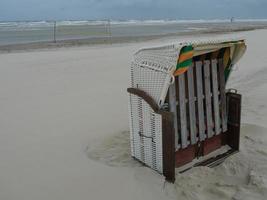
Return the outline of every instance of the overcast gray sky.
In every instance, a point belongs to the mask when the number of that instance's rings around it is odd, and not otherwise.
[[[0,0],[0,21],[17,20],[43,20],[94,19],[105,19],[109,18],[114,19],[208,19],[229,18],[232,16],[238,18],[267,18],[267,0],[182,0],[184,1],[178,0]]]

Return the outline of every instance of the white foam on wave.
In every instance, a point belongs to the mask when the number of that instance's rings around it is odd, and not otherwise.
[[[69,20],[57,21],[57,25],[62,26],[89,25],[98,25],[110,23],[114,25],[147,25],[168,24],[188,24],[213,23],[225,23],[230,22],[230,19],[216,19],[208,20],[204,19],[188,20],[166,20],[162,19],[154,20],[135,20],[132,19],[128,20]],[[54,21],[23,21],[19,22],[13,21],[15,22],[0,22],[0,28],[14,27],[21,28],[42,27],[49,27],[54,25]],[[267,19],[235,19],[235,22],[267,22]]]

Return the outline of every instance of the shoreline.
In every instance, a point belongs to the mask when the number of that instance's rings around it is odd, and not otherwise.
[[[133,36],[111,37],[100,37],[96,38],[80,39],[60,40],[56,42],[49,41],[37,42],[17,44],[4,45],[0,45],[0,54],[10,53],[15,52],[19,52],[32,51],[42,49],[51,49],[75,47],[86,46],[103,45],[128,43],[141,42],[159,39],[171,37],[191,35],[191,36],[196,35],[219,34],[224,34],[237,32],[241,32],[257,30],[262,29],[267,29],[267,26],[259,26],[257,27],[243,27],[223,28],[209,29],[193,31],[186,32],[182,32],[166,34],[149,35],[141,36]]]

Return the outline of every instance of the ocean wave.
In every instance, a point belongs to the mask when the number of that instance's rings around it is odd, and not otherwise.
[[[215,23],[223,23],[230,22],[230,19],[216,19],[208,20],[204,19],[188,20],[182,20],[184,19],[176,20],[165,20],[161,19],[155,20],[136,20],[130,19],[132,20],[68,20],[58,21],[56,22],[58,26],[65,26],[86,25],[102,25],[110,23],[110,24],[115,25],[144,25],[171,24],[184,24]],[[28,28],[49,27],[54,26],[54,21],[23,21],[19,22],[13,21],[15,22],[0,22],[0,29],[3,28],[13,27],[22,28]],[[267,19],[236,19],[233,21],[238,22],[267,22]]]

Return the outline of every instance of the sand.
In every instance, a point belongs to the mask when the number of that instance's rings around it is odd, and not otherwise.
[[[78,47],[42,50],[4,54],[0,54],[0,199],[7,200],[77,200],[88,199],[92,200],[149,199],[158,200],[167,199],[197,199],[201,200],[226,199],[267,199],[267,193],[267,77],[267,43],[266,38],[267,30],[258,30],[234,34],[247,38],[248,50],[245,57],[238,63],[227,86],[237,88],[243,95],[241,142],[241,151],[228,159],[217,168],[197,167],[183,174],[176,174],[176,184],[167,184],[162,176],[131,159],[129,155],[129,137],[127,99],[126,89],[128,85],[129,66],[133,53],[138,49],[145,46],[153,46],[180,41],[183,38],[167,38],[133,44],[102,45],[91,47]]]

